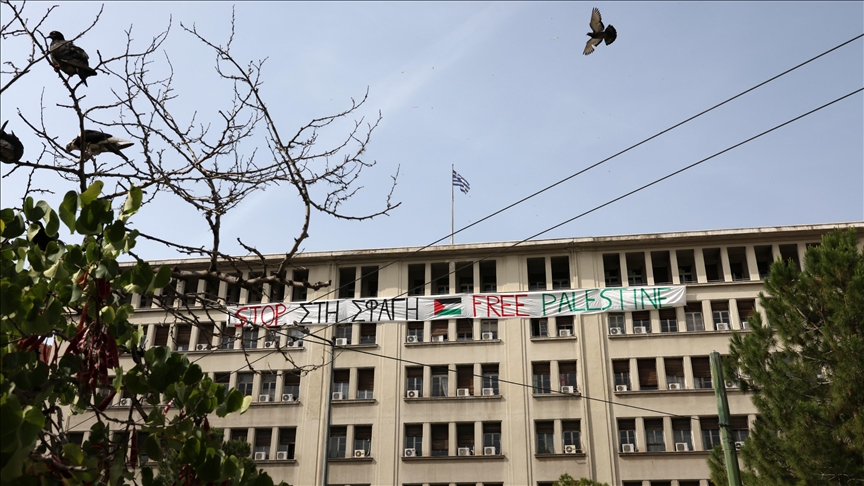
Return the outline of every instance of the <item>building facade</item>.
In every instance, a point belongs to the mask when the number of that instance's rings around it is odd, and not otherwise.
[[[357,322],[277,330],[228,326],[224,316],[199,317],[209,323],[197,328],[169,321],[149,298],[133,295],[134,323],[146,326],[148,345],[164,345],[186,353],[217,381],[254,397],[248,412],[210,421],[213,426],[225,428],[226,437],[249,441],[255,461],[273,477],[296,485],[393,485],[412,486],[549,485],[563,473],[624,486],[708,486],[708,452],[721,438],[707,355],[714,349],[725,355],[733,332],[747,332],[747,319],[761,307],[757,298],[771,262],[781,259],[802,263],[806,249],[834,227],[855,227],[864,244],[864,224],[854,223],[536,241],[521,244],[491,243],[431,247],[309,253],[295,257],[291,278],[334,283],[322,290],[262,288],[257,293],[222,284],[212,289],[203,281],[177,282],[177,304],[188,292],[212,293],[230,305],[331,299],[652,286],[686,286],[686,306],[656,310],[538,318],[464,319],[394,322]],[[756,409],[731,379],[726,381],[735,442],[744,442],[756,417]],[[203,260],[157,261],[192,269],[207,266]],[[124,397],[116,397],[112,413],[124,414]]]

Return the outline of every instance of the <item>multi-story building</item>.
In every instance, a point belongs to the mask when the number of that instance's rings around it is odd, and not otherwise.
[[[179,283],[178,303],[185,288],[215,294],[229,304],[320,302],[324,299],[381,299],[410,296],[477,295],[626,287],[685,287],[686,305],[622,312],[608,311],[544,317],[463,318],[386,322],[355,319],[342,324],[327,324],[290,328],[235,327],[222,318],[200,328],[174,323],[147,298],[134,295],[135,322],[148,326],[147,343],[185,352],[216,380],[254,398],[247,413],[210,421],[225,430],[226,438],[248,440],[260,468],[294,485],[549,485],[563,473],[626,486],[708,486],[707,452],[719,442],[720,430],[707,355],[713,350],[726,354],[731,333],[746,332],[771,261],[790,259],[801,265],[806,249],[834,227],[855,227],[864,243],[864,224],[852,223],[534,241],[521,244],[491,243],[412,248],[306,253],[296,257],[293,279],[334,282],[322,290],[262,288],[259,294],[224,284],[210,290],[203,280]],[[735,442],[744,442],[757,415],[751,400],[726,380]],[[192,269],[207,266],[204,260],[174,260],[166,263]],[[122,411],[123,397],[117,397],[114,408]]]

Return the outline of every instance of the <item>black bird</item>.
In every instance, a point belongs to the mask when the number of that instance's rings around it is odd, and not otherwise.
[[[85,150],[94,156],[98,155],[104,152],[111,152],[119,156],[129,163],[129,159],[120,150],[133,146],[134,142],[107,134],[96,130],[84,130],[84,138],[86,145]],[[81,138],[80,135],[66,145],[66,150],[69,152],[76,150],[81,151]]]
[[[0,162],[7,163],[16,163],[22,158],[24,151],[23,145],[14,133],[15,132],[6,133],[5,128],[8,123],[8,119],[0,128]]]
[[[62,33],[53,30],[47,37],[53,40],[49,48],[51,60],[55,67],[70,76],[70,77],[77,74],[85,86],[87,86],[86,77],[97,75],[97,71],[89,67],[89,56],[83,49],[77,46],[71,41],[66,41]]]
[[[604,25],[602,21],[601,15],[598,9],[594,8],[592,12],[592,16],[589,25],[592,30],[593,31],[586,34],[590,37],[582,54],[588,55],[594,52],[596,46],[605,40],[606,45],[613,43],[617,37],[617,30],[611,25],[610,25],[604,29]]]

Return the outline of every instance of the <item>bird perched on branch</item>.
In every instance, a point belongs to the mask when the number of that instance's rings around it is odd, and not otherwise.
[[[83,49],[77,46],[71,41],[66,41],[62,33],[53,30],[47,37],[53,40],[49,48],[51,61],[55,68],[62,71],[71,77],[73,75],[78,75],[84,85],[87,86],[86,78],[97,75],[97,71],[89,67],[89,56]]]
[[[8,133],[5,132],[5,128],[8,123],[8,119],[0,128],[0,162],[7,163],[17,163],[22,157],[24,152],[24,148],[18,137],[14,135],[14,132]]]
[[[95,156],[105,152],[111,152],[119,156],[129,163],[129,159],[120,151],[135,144],[134,142],[107,134],[96,130],[84,130],[84,140],[86,144],[85,150]],[[81,137],[80,135],[66,145],[66,150],[69,152],[77,150],[81,151]]]
[[[617,37],[617,30],[611,25],[604,28],[600,12],[597,8],[593,8],[592,15],[589,25],[592,30],[593,31],[586,34],[590,37],[582,54],[588,55],[595,51],[595,46],[600,44],[603,40],[608,45],[614,42]]]

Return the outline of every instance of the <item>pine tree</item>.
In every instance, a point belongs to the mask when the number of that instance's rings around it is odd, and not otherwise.
[[[861,485],[864,481],[864,253],[856,245],[858,236],[853,228],[846,232],[834,231],[823,238],[821,245],[809,248],[805,256],[803,272],[791,261],[773,263],[760,298],[768,322],[758,313],[748,320],[753,332],[734,335],[730,347],[730,359],[724,364],[726,376],[738,375],[743,391],[750,391],[760,416],[740,452],[743,463],[742,480],[747,486],[828,485]],[[715,484],[725,484],[725,473],[722,469],[722,455],[713,453],[709,464]]]

